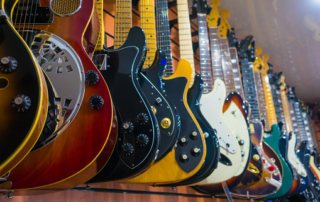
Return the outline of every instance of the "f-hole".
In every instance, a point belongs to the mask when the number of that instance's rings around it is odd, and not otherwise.
[[[4,90],[9,84],[9,82],[7,78],[2,77],[1,79],[0,77],[0,90]]]

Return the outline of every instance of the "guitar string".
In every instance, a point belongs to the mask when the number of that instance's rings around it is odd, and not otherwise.
[[[35,14],[33,14],[33,4],[34,0],[31,0],[32,4],[31,2],[31,8],[29,18],[29,23],[28,21],[27,26],[26,33],[27,31],[26,36],[26,43],[28,43],[28,41],[33,42],[31,41],[32,39],[32,34],[30,34],[31,36],[29,41],[28,37],[30,31],[32,31],[28,29],[30,29],[30,25],[32,16],[32,13],[35,17]],[[29,0],[28,1],[28,6],[29,4]],[[31,48],[31,44],[30,42],[30,46]]]
[[[22,33],[22,38],[24,38],[24,35],[26,23],[27,14],[29,7],[28,8],[29,0],[28,1],[26,7],[25,6],[25,0],[24,1],[23,8],[25,8],[25,13],[24,18],[22,24],[23,24]],[[23,15],[23,10],[22,13]]]

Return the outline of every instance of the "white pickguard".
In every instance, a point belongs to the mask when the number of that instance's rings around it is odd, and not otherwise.
[[[244,156],[241,157],[241,164],[239,169],[235,176],[239,176],[246,168],[246,165],[249,157],[250,145],[251,142],[249,137],[249,133],[246,120],[243,116],[240,110],[237,105],[233,102],[232,101],[228,109],[224,112],[223,116],[229,127],[238,140],[243,140],[245,144],[241,145],[240,146],[240,150],[244,152]]]
[[[290,140],[289,139],[288,148],[288,159],[291,164],[297,172],[300,175],[304,177],[305,177],[307,176],[307,172],[302,164],[296,155],[295,150],[296,141],[296,137],[295,133],[292,133],[292,136]]]
[[[217,78],[214,83],[214,88],[211,92],[207,94],[203,94],[200,101],[200,109],[204,116],[210,124],[217,132],[217,136],[219,139],[220,149],[220,153],[226,156],[232,162],[232,166],[228,166],[219,162],[218,166],[214,172],[208,177],[204,180],[197,183],[197,185],[214,184],[223,182],[233,177],[238,171],[241,164],[241,150],[237,140],[235,136],[228,126],[229,126],[229,122],[228,125],[222,113],[224,103],[226,96],[226,88],[224,82]],[[230,145],[227,148],[227,142]]]

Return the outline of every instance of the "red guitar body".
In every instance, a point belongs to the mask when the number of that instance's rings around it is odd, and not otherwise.
[[[18,191],[24,189],[67,189],[72,188],[87,181],[96,175],[106,164],[114,148],[117,135],[117,128],[116,115],[108,88],[103,78],[87,54],[82,42],[92,40],[92,38],[83,39],[84,34],[94,12],[94,0],[84,0],[79,11],[68,17],[60,17],[55,14],[53,24],[43,25],[32,25],[34,29],[38,29],[45,30],[54,34],[65,40],[77,53],[83,64],[85,73],[90,70],[94,70],[99,76],[99,81],[94,85],[89,85],[86,83],[84,96],[81,107],[76,116],[67,129],[58,137],[54,141],[39,149],[32,152],[14,169],[11,172],[7,180],[12,182],[11,190]],[[89,103],[89,99],[94,95],[99,95],[105,101],[101,109],[93,109]]]

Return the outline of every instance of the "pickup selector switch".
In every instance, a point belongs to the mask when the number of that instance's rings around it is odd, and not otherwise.
[[[241,155],[242,157],[245,156],[245,152],[243,151],[241,151]]]
[[[133,153],[134,149],[133,145],[129,143],[126,143],[122,145],[122,150],[125,156],[129,156]]]
[[[86,82],[90,85],[95,85],[99,80],[99,76],[97,72],[93,70],[88,70],[85,76],[85,78]]]
[[[20,95],[19,95],[15,97],[14,98],[11,103],[12,108],[18,112],[20,113],[25,112],[31,107],[31,99],[27,96],[23,94],[22,94]]]
[[[134,128],[133,123],[129,122],[124,122],[121,126],[122,132],[125,133],[129,133],[133,132]]]
[[[141,125],[143,125],[147,123],[149,119],[148,115],[144,113],[139,113],[141,114],[138,114],[136,118],[137,122]]]
[[[104,101],[102,97],[98,95],[94,95],[90,97],[89,102],[90,106],[94,109],[101,109],[104,104]]]
[[[17,60],[15,58],[8,56],[9,57],[5,57],[1,58],[0,63],[0,71],[3,73],[10,73],[16,70],[16,69],[18,65]]]
[[[149,137],[147,135],[143,134],[139,134],[137,137],[137,142],[139,145],[140,146],[146,146],[149,142]]]

